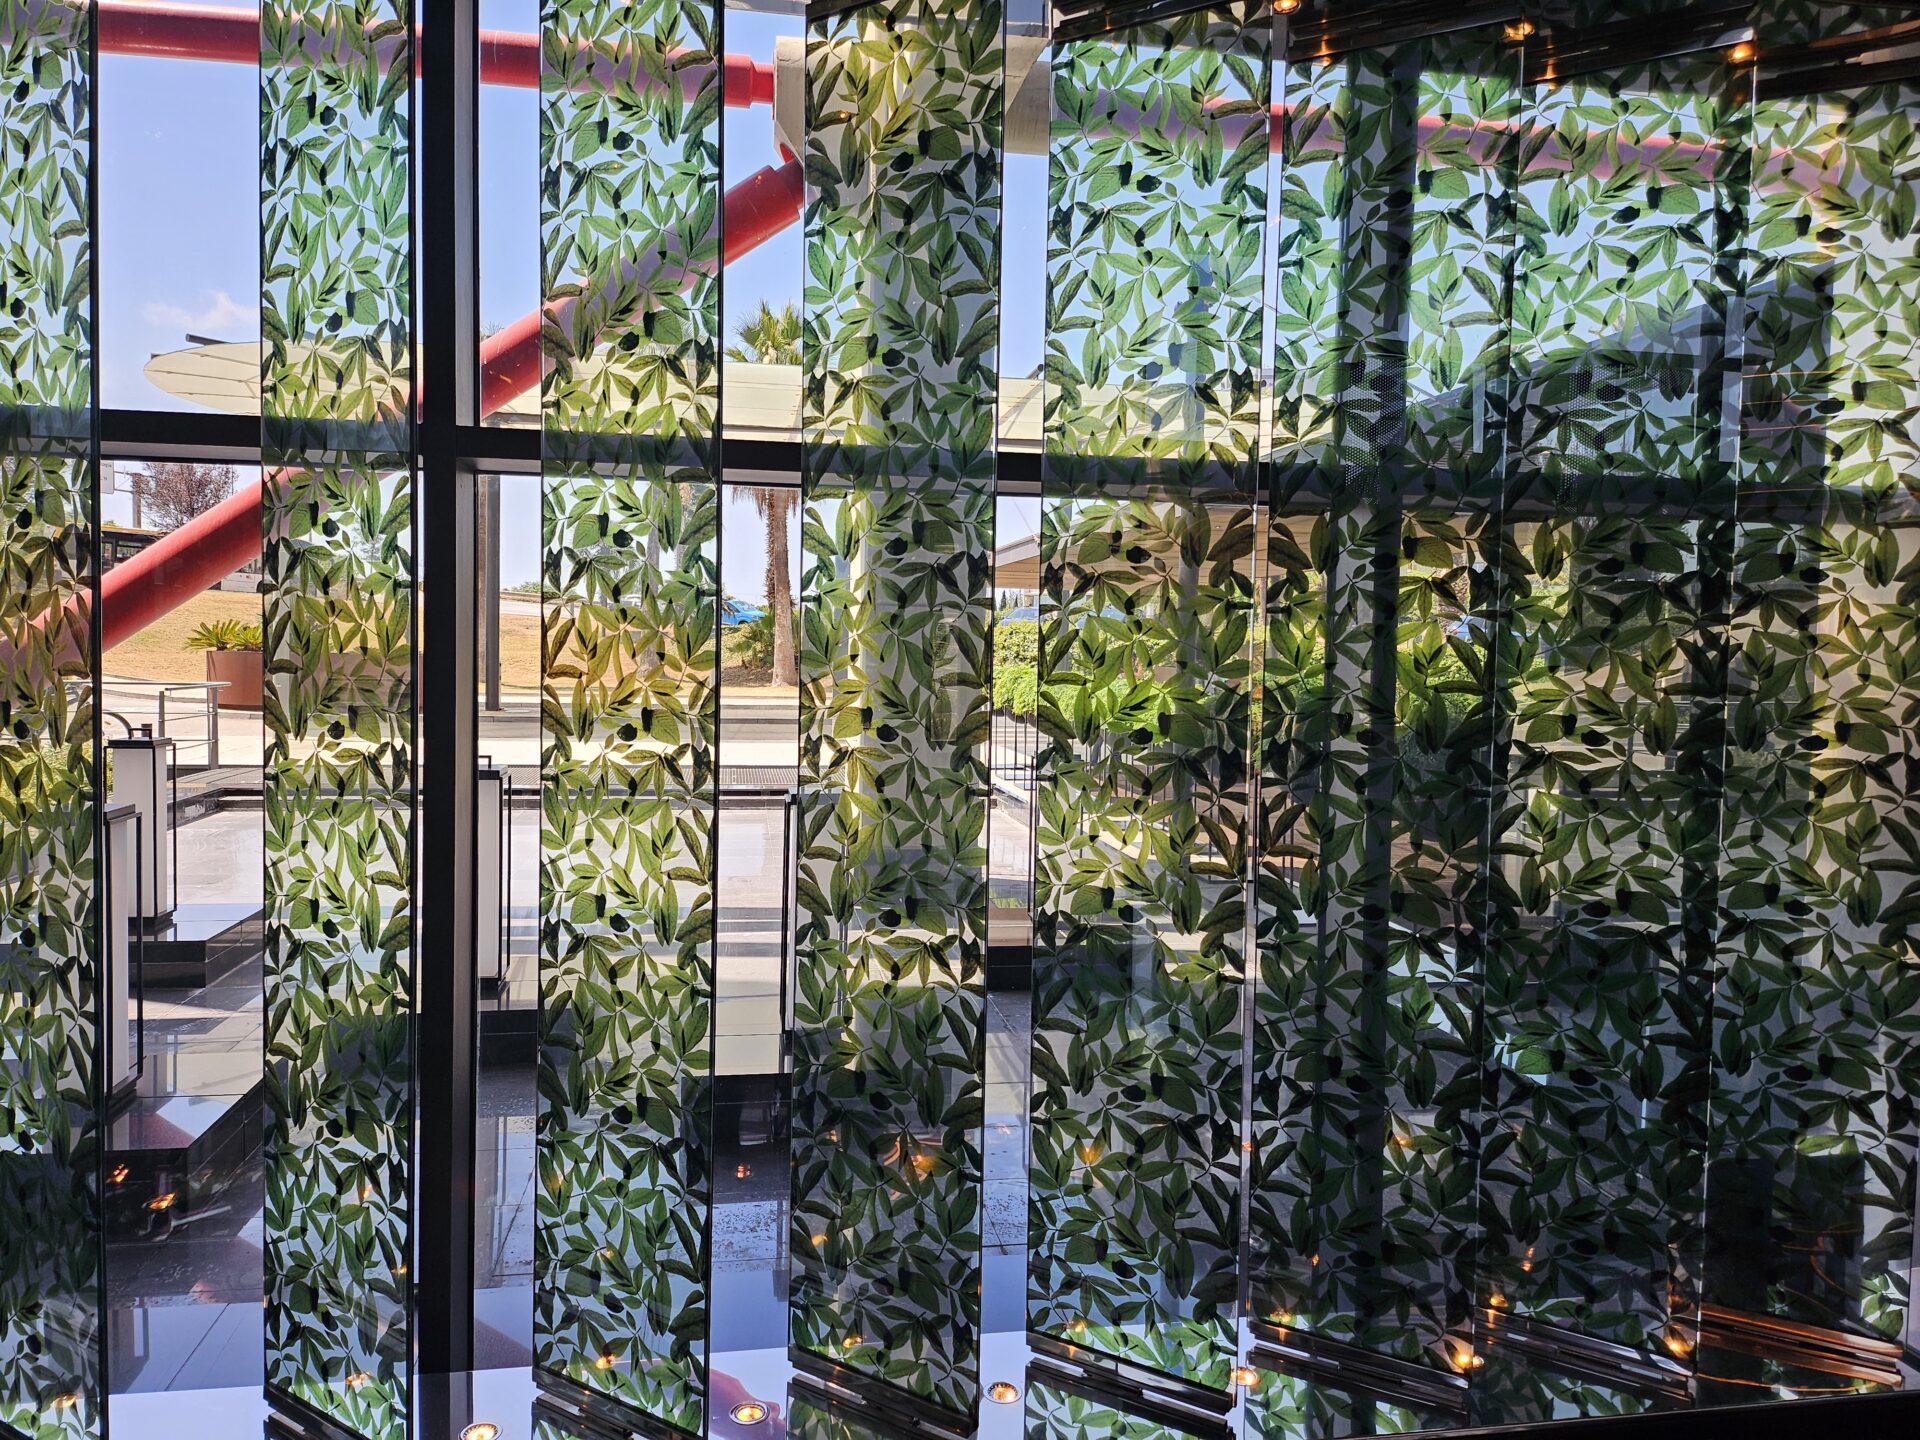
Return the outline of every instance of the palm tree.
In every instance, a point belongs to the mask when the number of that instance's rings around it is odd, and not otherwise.
[[[798,505],[798,492],[790,488],[754,487],[751,493],[767,533],[765,585],[774,634],[772,682],[781,687],[798,685],[794,638],[794,599],[791,588],[788,556],[789,518]],[[800,359],[801,318],[791,301],[776,311],[763,298],[756,313],[735,328],[739,343],[726,348],[727,359],[745,363],[799,365]]]

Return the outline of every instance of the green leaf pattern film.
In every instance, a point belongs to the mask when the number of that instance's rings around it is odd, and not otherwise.
[[[1701,1303],[1858,1332],[1901,1333],[1913,1226],[1916,1056],[1905,747],[1913,435],[1915,216],[1913,96],[1890,89],[1752,103],[1748,73],[1715,52],[1523,84],[1519,48],[1469,33],[1335,56],[1290,58],[1282,70],[1272,459],[1266,536],[1250,1297],[1253,1317],[1463,1374],[1479,1419],[1510,1421],[1638,1408],[1633,1394],[1535,1386],[1488,1345],[1507,1326],[1568,1329],[1691,1369]],[[1761,1363],[1715,1355],[1739,1384],[1773,1378]]]
[[[0,1067],[0,1430],[47,1440],[98,1435],[104,1427],[105,1375],[99,1173],[102,1138],[97,1108],[101,1071],[96,670],[91,624],[96,602],[91,202],[93,23],[88,7],[7,2],[0,16],[8,41],[0,55],[0,260],[0,529],[0,1029],[6,1036]]]
[[[1514,69],[1473,41],[1446,39],[1281,67],[1282,151],[1276,260],[1276,370],[1265,572],[1266,637],[1260,726],[1263,763],[1256,940],[1261,976],[1254,998],[1250,1304],[1256,1318],[1410,1358],[1433,1346],[1460,1316],[1459,1254],[1472,1229],[1472,917],[1485,887],[1485,706],[1475,694],[1486,671],[1488,485],[1499,445],[1486,443],[1486,406],[1495,403],[1503,339],[1495,319],[1511,248],[1500,204]]]
[[[263,9],[261,75],[262,357],[265,727],[265,1262],[267,1387],[372,1440],[396,1440],[410,1432],[414,735],[410,89],[414,71],[409,8],[337,3]],[[325,64],[294,59],[327,43]]]
[[[682,0],[632,8],[553,0],[543,7],[542,207],[545,380],[543,391],[543,684],[540,1095],[537,1150],[535,1360],[539,1368],[685,1433],[704,1432],[711,1261],[714,881],[717,780],[720,69],[719,4]]]
[[[809,24],[806,67],[808,205],[805,218],[802,683],[790,1293],[793,1346],[965,1415],[977,1407],[980,1308],[991,586],[995,468],[1004,13],[1000,0],[885,0]]]
[[[1253,683],[1254,551],[1270,44],[1267,6],[1248,2],[1056,47],[1050,176],[1040,682],[1037,793],[1028,1324],[1042,1334],[1224,1391],[1233,1361],[1239,1219]]]
[[[1706,1303],[1894,1339],[1908,1326],[1920,1113],[1920,970],[1913,961],[1920,892],[1914,804],[1920,689],[1914,666],[1920,586],[1920,443],[1912,421],[1920,400],[1920,86],[1907,82],[1757,105],[1747,376],[1728,646],[1725,808],[1713,1031]],[[1736,1377],[1772,1379],[1749,1360]]]

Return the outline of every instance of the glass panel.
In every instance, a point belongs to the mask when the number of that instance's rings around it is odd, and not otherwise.
[[[1241,1196],[1242,1024],[1252,699],[1250,636],[1270,75],[1269,11],[1248,2],[1055,47],[1042,526],[1034,960],[1029,1326],[1045,1335],[1224,1391],[1233,1359]]]
[[[1000,0],[886,0],[809,24],[806,59],[808,209],[806,219],[801,787],[793,1092],[792,1343],[801,1351],[892,1384],[945,1411],[972,1414],[978,1401],[990,679],[1004,12]]]
[[[543,335],[544,571],[540,1081],[535,1304],[535,1365],[680,1431],[699,1432],[706,1409],[713,1136],[714,914],[719,566],[716,434],[719,402],[720,6],[699,0],[612,11],[593,0],[549,0],[542,8]]]
[[[1081,1437],[1101,1436],[1108,1440],[1192,1440],[1196,1432],[1135,1415],[1092,1393],[1081,1393],[1040,1378],[1030,1369],[1024,1407],[1024,1434],[1028,1440],[1077,1440]]]
[[[0,332],[7,359],[0,380],[0,681],[0,1428],[38,1437],[91,1436],[105,1429],[99,1205],[102,965],[98,786],[97,661],[91,633],[96,599],[93,309],[90,192],[93,37],[88,9],[9,2],[0,11],[0,94],[0,257],[6,309]]]
[[[1492,762],[1502,805],[1493,836],[1501,867],[1488,924],[1487,1083],[1480,1217],[1485,1236],[1476,1305],[1507,1323],[1572,1331],[1678,1363],[1689,1356],[1700,1252],[1707,1048],[1720,792],[1721,699],[1732,492],[1727,296],[1736,293],[1748,126],[1747,74],[1717,52],[1537,85],[1526,104],[1516,222],[1527,237],[1515,275],[1513,438],[1494,682],[1502,709]]]
[[[1485,892],[1487,607],[1490,594],[1487,512],[1498,499],[1509,129],[1517,56],[1471,34],[1326,59],[1290,51],[1280,82],[1285,119],[1277,264],[1275,415],[1267,548],[1259,987],[1255,999],[1251,1314],[1260,1321],[1447,1370],[1455,1358],[1443,1339],[1465,1309],[1461,1263],[1474,1223],[1472,1130],[1477,1093],[1473,989]]]
[[[1723,913],[1715,989],[1712,1153],[1704,1295],[1709,1321],[1765,1315],[1861,1337],[1913,1341],[1911,1278],[1916,1206],[1915,1099],[1920,1090],[1920,974],[1915,972],[1913,806],[1903,772],[1915,717],[1913,577],[1920,558],[1912,485],[1920,463],[1913,426],[1920,324],[1912,299],[1920,258],[1914,116],[1920,85],[1908,80],[1865,90],[1763,101],[1757,106],[1748,367],[1729,673]],[[1771,1361],[1722,1350],[1702,1359],[1705,1393],[1717,1400],[1751,1400],[1753,1387],[1806,1382]]]
[[[264,9],[261,28],[264,535],[266,1060],[265,1247],[267,1382],[275,1403],[310,1411],[375,1440],[408,1434],[412,1135],[413,623],[410,96],[413,62],[408,10],[335,4],[291,10],[275,2]],[[329,57],[324,65],[287,62],[311,45]]]

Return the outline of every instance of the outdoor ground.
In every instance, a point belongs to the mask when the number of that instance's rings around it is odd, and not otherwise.
[[[107,675],[129,679],[177,681],[205,680],[204,653],[187,646],[187,637],[202,624],[224,620],[259,622],[261,601],[259,595],[239,592],[209,591],[181,605],[170,614],[107,653],[102,667]],[[540,622],[537,604],[516,603],[511,595],[501,619],[502,686],[505,690],[532,693],[538,690],[540,662]],[[777,694],[794,694],[790,687],[777,691],[766,685],[766,673],[745,672],[730,664],[724,678],[730,686]]]

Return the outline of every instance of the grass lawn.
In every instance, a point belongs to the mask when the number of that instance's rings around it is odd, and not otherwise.
[[[262,602],[258,595],[210,590],[188,602],[106,654],[103,669],[107,675],[125,678],[176,681],[196,681],[205,679],[204,653],[187,647],[186,637],[201,624],[222,620],[259,622]],[[503,690],[531,694],[538,691],[540,676],[540,621],[538,616],[509,614],[500,617]],[[729,685],[780,694],[765,685],[764,676],[738,677],[729,665]]]
[[[108,676],[167,681],[203,681],[206,677],[204,654],[185,645],[186,637],[201,624],[225,620],[258,624],[261,614],[261,597],[256,594],[212,590],[195,597],[131,638],[107,651],[101,666]]]

